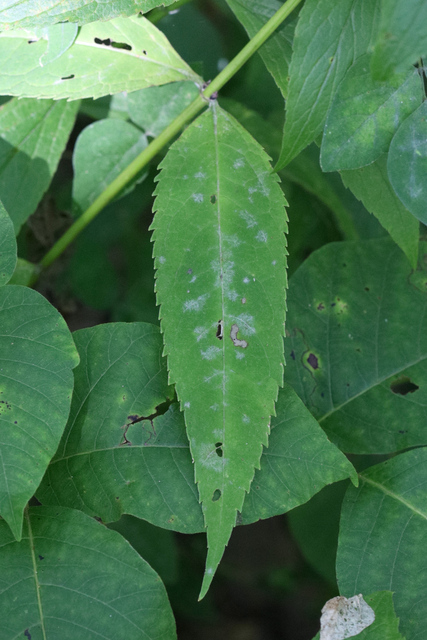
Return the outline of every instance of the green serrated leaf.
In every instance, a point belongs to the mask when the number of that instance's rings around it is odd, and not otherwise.
[[[355,453],[387,453],[427,443],[425,425],[425,405],[427,401],[427,390],[424,383],[427,366],[427,328],[424,310],[427,300],[427,244],[420,243],[418,267],[414,271],[401,251],[389,238],[364,242],[329,244],[312,254],[291,278],[288,299],[287,339],[285,343],[286,366],[285,377],[325,430],[329,438],[343,451]]]
[[[13,224],[7,212],[0,201],[0,286],[7,284],[14,272],[17,260],[17,248]]]
[[[281,152],[276,169],[281,169],[303,149],[317,138],[322,131],[328,110],[340,83],[351,64],[367,51],[376,28],[379,10],[379,0],[342,0],[338,3],[334,0],[307,0],[302,8],[295,33],[293,54],[289,70],[290,78],[287,105],[287,112]]]
[[[349,188],[358,199],[362,201],[366,209],[375,216],[406,255],[412,267],[416,269],[418,254],[419,230],[419,221],[403,205],[401,201],[397,196],[390,183],[387,172],[387,155],[385,154],[370,165],[353,171],[345,171],[341,173],[342,180],[345,186]]]
[[[171,148],[162,164],[155,206],[157,213],[153,222],[157,296],[171,381],[176,383],[177,393],[183,408],[207,530],[209,548],[202,594],[206,593],[234,526],[237,510],[241,509],[260,459],[263,444],[267,444],[270,420],[283,374],[282,336],[285,313],[286,267],[285,233],[286,228],[285,199],[264,151],[230,115],[213,102],[210,109],[193,122]]]
[[[341,593],[350,594],[375,590],[391,590],[394,594],[394,604],[397,615],[400,619],[400,630],[408,640],[422,637],[427,623],[427,603],[418,595],[427,589],[427,565],[424,550],[427,543],[427,515],[425,497],[426,488],[427,448],[409,451],[368,469],[360,475],[360,488],[349,487],[344,501],[342,512],[337,560],[337,575]]]
[[[49,100],[41,101],[33,99],[25,100],[12,99],[0,108],[0,197],[14,224],[16,234],[21,226],[34,211],[51,181],[74,124],[79,104],[64,101],[56,102]]]
[[[145,13],[160,5],[165,6],[173,4],[174,0],[70,0],[64,2],[56,0],[2,0],[2,5],[0,9],[0,30],[4,30],[49,25],[59,22],[67,21],[82,24],[100,20],[106,21],[115,18],[134,15],[140,12]]]
[[[372,61],[372,71],[374,76],[381,80],[387,79],[396,71],[401,71],[410,64],[416,62],[427,53],[427,33],[425,27],[427,20],[427,6],[424,0],[381,0],[381,18]]]
[[[26,287],[9,285],[0,289],[0,325],[2,329],[0,340],[0,422],[2,426],[0,489],[0,512],[17,539],[21,538],[22,516],[25,505],[34,493],[57,447],[67,420],[73,386],[72,368],[78,364],[78,356],[70,333],[62,317],[40,294]]]
[[[159,85],[179,80],[190,80],[198,82],[199,78],[174,50],[164,35],[144,17],[117,18],[108,22],[93,22],[82,27],[75,42],[62,56],[43,67],[38,62],[47,50],[47,41],[25,30],[7,31],[0,34],[0,57],[3,61],[0,82],[0,94],[4,94],[22,97],[53,98],[67,98],[72,100],[90,97],[94,98],[123,91],[132,91],[154,85]]]
[[[129,116],[133,122],[145,130],[146,136],[155,137],[161,133],[184,109],[193,100],[199,95],[199,88],[192,82],[179,82],[171,84],[165,85],[158,87],[151,87],[134,92],[128,95],[128,108]]]
[[[390,182],[398,196],[407,209],[423,223],[427,224],[427,209],[426,205],[427,189],[426,179],[427,169],[427,100],[403,122],[397,131],[391,143],[389,152],[387,165]]]
[[[321,150],[321,166],[324,171],[349,170],[368,165],[376,160],[379,156],[387,151],[393,136],[402,121],[410,115],[423,102],[423,89],[419,73],[412,68],[394,76],[386,82],[372,80],[370,69],[371,56],[367,54],[359,58],[348,70],[336,93],[327,116]]]
[[[107,119],[98,121],[88,126],[80,133],[75,146],[73,156],[73,162],[74,176],[72,197],[81,214],[96,198],[147,146],[147,139],[145,135],[129,122],[113,119]],[[147,173],[146,171],[133,180],[119,196],[126,195],[135,185],[146,177]]]
[[[176,638],[175,622],[164,586],[155,572],[121,536],[81,512],[59,507],[31,507],[26,513],[23,535],[21,542],[14,541],[5,523],[0,521],[0,568],[2,579],[0,590],[0,613],[2,621],[2,640],[9,640],[20,637],[54,640],[60,638],[94,640],[101,637],[107,640],[114,640],[120,637],[149,638],[172,640]]]
[[[287,98],[289,77],[289,66],[292,54],[292,45],[295,26],[295,20],[282,24],[259,50],[260,55],[275,81],[285,99]],[[281,7],[282,3],[277,0],[227,0],[227,4],[247,31],[249,37],[253,38],[264,25]]]

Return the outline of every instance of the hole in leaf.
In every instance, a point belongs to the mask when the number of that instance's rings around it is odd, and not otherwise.
[[[37,42],[39,40],[28,40],[27,43],[30,44]]]
[[[408,393],[412,393],[419,389],[419,386],[412,382],[409,377],[405,376],[401,376],[401,377],[391,383],[390,388],[393,393],[403,395],[407,395]]]
[[[70,75],[66,77],[62,77],[61,80],[67,80],[72,79],[76,76],[73,74]]]
[[[132,48],[129,44],[125,43],[123,43],[115,42],[108,38],[103,40],[99,38],[94,38],[94,42],[99,45],[110,46],[114,48],[129,50],[129,51],[133,49]]]
[[[97,44],[108,46],[112,45],[111,44],[111,39],[108,38],[103,40],[99,38],[95,38],[94,41]]]
[[[313,353],[310,353],[307,359],[308,364],[314,369],[318,369],[319,368],[318,359]]]
[[[220,340],[224,339],[223,338],[223,321],[219,319],[216,333],[216,337]]]
[[[219,500],[221,496],[221,491],[218,489],[216,489],[213,494],[212,499],[213,502],[215,502]]]
[[[217,453],[218,457],[222,457],[223,455],[222,444],[224,443],[220,442],[217,442],[215,445],[216,455]]]
[[[214,193],[212,196],[211,194],[210,201],[213,204],[217,203],[216,202],[216,196]]]

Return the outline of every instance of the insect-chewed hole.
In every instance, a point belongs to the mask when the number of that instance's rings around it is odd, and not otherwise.
[[[65,77],[61,77],[61,80],[67,80],[72,79],[76,76],[73,74],[70,75]]]
[[[223,338],[223,321],[219,319],[217,327],[216,336],[219,340],[222,340]]]
[[[215,444],[215,448],[216,454],[220,457],[224,456],[223,455],[223,451],[222,447],[223,443],[222,442],[218,442],[216,443]]]
[[[419,386],[412,382],[409,377],[405,376],[401,376],[390,384],[390,388],[393,393],[402,395],[406,395],[409,393],[413,393],[420,388]]]
[[[133,49],[132,48],[129,44],[125,43],[115,42],[113,41],[109,38],[103,40],[99,38],[94,38],[94,42],[99,45],[110,46],[114,48],[129,50],[129,51]]]
[[[212,499],[213,502],[215,502],[219,500],[221,496],[221,490],[217,489],[216,489],[213,494]]]
[[[210,196],[210,202],[213,204],[217,203],[216,202],[216,195],[214,194]]]

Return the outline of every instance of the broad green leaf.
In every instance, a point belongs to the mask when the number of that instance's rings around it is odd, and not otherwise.
[[[381,0],[381,16],[377,40],[375,46],[372,63],[372,72],[377,79],[385,79],[391,76],[394,72],[404,70],[410,63],[416,63],[419,59],[427,54],[427,33],[425,27],[427,20],[427,6],[424,0]]]
[[[287,339],[285,343],[286,368],[285,377],[325,430],[329,438],[344,451],[356,453],[385,453],[427,443],[425,421],[427,349],[427,325],[424,310],[427,303],[427,244],[421,242],[418,269],[413,271],[399,248],[389,238],[364,242],[329,244],[311,255],[291,278],[288,300]]]
[[[377,27],[379,0],[307,0],[302,8],[295,33],[293,54],[289,71],[290,76],[286,118],[281,152],[276,169],[281,169],[303,149],[317,138],[323,129],[327,113],[339,85],[352,63],[367,51]]]
[[[81,101],[80,113],[87,115],[94,120],[97,120],[109,118],[116,118],[125,120],[129,120],[128,107],[128,96],[127,92],[122,92],[112,95],[104,96],[95,100],[88,98]]]
[[[388,158],[388,173],[390,181],[396,193],[407,209],[421,221],[427,224],[427,208],[426,204],[427,192],[426,178],[427,166],[427,100],[418,109],[401,124],[391,143]]]
[[[383,590],[385,591],[378,591],[369,595],[364,595],[363,597],[368,606],[374,610],[375,615],[375,619],[372,624],[356,635],[351,637],[357,640],[405,640],[399,631],[399,620],[396,616],[393,604],[393,595],[391,591]],[[319,634],[317,634],[313,640],[319,640]]]
[[[115,640],[119,638],[152,638],[158,640],[172,640],[176,637],[175,624],[165,588],[157,574],[119,534],[108,529],[83,513],[59,507],[31,507],[26,514],[22,541],[14,541],[5,523],[0,521],[0,568],[2,579],[0,590],[0,613],[2,621],[2,640],[21,638],[52,640],[63,638],[70,640]]]
[[[181,82],[155,87],[151,87],[134,92],[128,95],[128,110],[130,119],[143,129],[147,136],[155,137],[161,133],[163,129],[189,105],[199,94],[199,90],[194,82]]]
[[[427,542],[427,514],[425,497],[427,485],[427,449],[423,448],[409,451],[368,469],[360,474],[360,489],[349,488],[343,504],[337,562],[337,575],[341,594],[350,594],[375,590],[391,590],[394,594],[394,604],[397,615],[400,619],[400,630],[408,640],[423,637],[427,622],[427,604],[421,596],[427,589],[427,569],[425,549]]]
[[[269,433],[270,418],[283,376],[283,332],[286,288],[285,199],[269,164],[267,155],[248,133],[214,102],[210,108],[188,127],[181,137],[170,149],[161,166],[155,207],[157,211],[153,224],[157,300],[161,307],[160,315],[171,381],[176,383],[177,394],[183,408],[207,530],[209,548],[202,594],[206,593],[234,526],[237,511],[241,509]]]
[[[40,101],[35,99],[25,100],[12,99],[0,108],[0,197],[14,224],[16,234],[21,226],[34,211],[51,181],[73,126],[78,108],[78,102],[72,103],[64,101],[56,102],[49,100]]]
[[[292,54],[292,44],[295,27],[295,22],[282,24],[259,50],[260,55],[275,81],[285,99],[287,98],[289,76],[289,66]],[[264,25],[277,11],[283,4],[277,0],[227,0],[227,3],[247,32],[249,37],[253,38]]]
[[[324,171],[349,170],[368,165],[375,161],[379,156],[387,151],[391,141],[401,122],[413,112],[423,102],[423,89],[419,73],[413,68],[393,76],[386,82],[372,80],[370,68],[371,55],[367,54],[359,58],[348,70],[336,93],[327,116],[321,150],[321,166]]]
[[[58,445],[68,417],[73,386],[72,368],[79,362],[71,335],[62,317],[40,294],[26,287],[10,285],[0,290],[0,417],[2,427],[0,485],[0,513],[10,527],[15,538],[20,539],[24,507],[35,491]]]
[[[48,44],[46,50],[40,59],[40,65],[45,66],[58,58],[70,48],[76,39],[78,32],[78,25],[74,23],[65,22],[41,29],[37,34],[47,40]]]
[[[0,203],[0,286],[7,284],[14,272],[17,260],[17,248],[13,224],[9,216],[1,202]]]
[[[147,139],[145,135],[129,122],[113,119],[107,119],[98,121],[88,126],[80,133],[74,149],[73,158],[74,179],[73,184],[73,199],[78,208],[80,213],[84,211],[93,203],[96,198],[147,146]],[[137,180],[133,180],[131,187],[146,177],[146,170]],[[122,195],[129,191],[129,184],[125,191]]]
[[[387,155],[385,154],[370,165],[356,170],[342,172],[341,177],[345,186],[349,188],[358,199],[362,201],[366,209],[375,216],[406,255],[412,267],[416,269],[418,253],[419,229],[419,221],[403,205],[391,186],[387,171]]]
[[[130,16],[140,12],[144,13],[160,5],[165,6],[173,4],[174,0],[70,0],[63,2],[56,0],[12,0],[2,0],[0,11],[0,30],[16,29],[23,27],[31,27],[49,25],[59,22],[67,21],[82,24],[99,20],[105,21],[120,17]]]
[[[132,91],[146,87],[181,80],[200,81],[198,77],[176,52],[162,33],[144,17],[117,18],[108,22],[93,22],[82,27],[75,42],[62,56],[43,67],[38,62],[47,50],[47,41],[25,30],[7,31],[0,34],[0,57],[3,61],[0,79],[0,94],[24,97],[77,99],[90,97],[94,98],[123,91]]]

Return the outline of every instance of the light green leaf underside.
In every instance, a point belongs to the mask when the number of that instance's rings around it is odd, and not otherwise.
[[[403,122],[396,133],[391,143],[388,158],[388,174],[392,185],[399,198],[412,214],[425,224],[427,223],[427,208],[426,204],[427,192],[426,178],[427,172],[427,100]]]
[[[25,505],[34,493],[57,447],[67,420],[73,386],[72,368],[78,363],[78,356],[70,333],[62,317],[39,293],[25,287],[9,285],[0,289],[0,422],[2,435],[0,445],[0,514],[7,521],[16,539],[21,537],[22,516]]]
[[[17,248],[13,224],[9,216],[1,202],[0,203],[0,286],[7,284],[14,272],[17,260]]]
[[[408,64],[415,63],[427,54],[427,32],[425,28],[427,21],[427,6],[424,0],[382,0],[381,15],[378,37],[375,47],[372,63],[373,74],[379,79],[385,79],[391,76],[395,70],[401,72]]]
[[[161,133],[172,121],[176,117],[197,97],[199,91],[194,82],[179,82],[157,87],[151,87],[134,92],[128,95],[128,110],[129,116],[132,121],[143,129],[148,136],[155,137]]]
[[[73,334],[82,360],[75,371],[75,386],[69,421],[57,454],[48,469],[36,496],[44,504],[72,507],[101,518],[105,522],[117,521],[123,513],[133,514],[163,528],[189,533],[204,531],[204,524],[194,479],[194,472],[183,415],[174,403],[164,415],[131,424],[137,415],[153,415],[156,404],[165,399],[168,392],[166,366],[161,356],[162,342],[158,329],[150,325],[121,323],[82,330]],[[353,468],[341,452],[328,442],[322,430],[291,388],[286,386],[279,394],[268,448],[264,449],[261,461],[261,470],[256,472],[250,493],[246,498],[239,522],[246,523],[283,513],[305,502],[325,485],[347,477],[353,473]]]
[[[283,96],[286,100],[288,89],[289,66],[292,54],[292,45],[295,23],[288,21],[286,25],[281,25],[260,49],[259,53],[269,71],[273,77]],[[257,33],[283,4],[277,0],[227,0],[227,3],[247,32],[250,38],[254,37]]]
[[[357,640],[405,640],[399,631],[399,620],[396,616],[393,604],[393,595],[391,591],[378,591],[369,595],[363,595],[365,602],[375,611],[375,620],[371,625],[353,637]],[[313,640],[319,640],[319,634],[317,634]]]
[[[385,589],[393,591],[396,614],[400,619],[400,630],[407,640],[423,637],[427,622],[427,603],[419,596],[427,590],[427,564],[424,550],[427,543],[427,514],[425,498],[427,483],[427,448],[409,451],[365,471],[360,476],[360,489],[349,488],[343,504],[337,562],[337,575],[341,593],[348,594]]]
[[[327,117],[321,151],[321,164],[324,171],[351,170],[368,165],[376,160],[379,156],[387,151],[393,136],[402,121],[406,119],[423,101],[423,90],[419,73],[412,68],[394,76],[387,82],[376,81],[372,79],[370,68],[371,56],[367,54],[359,58],[348,70],[335,95]]]
[[[19,257],[16,262],[16,266],[11,279],[10,278],[9,284],[12,284],[25,286],[29,286],[35,276],[36,280],[39,273],[38,265],[37,265]]]
[[[16,234],[21,226],[34,211],[51,181],[74,124],[79,104],[64,101],[56,102],[49,100],[41,101],[33,99],[19,100],[14,98],[0,108],[0,197],[14,224]]]
[[[387,155],[385,153],[373,163],[368,166],[351,171],[345,171],[341,172],[342,181],[363,204],[367,210],[375,216],[406,255],[412,267],[416,269],[418,253],[419,229],[419,222],[405,207],[397,196],[390,182],[387,172]]]
[[[36,31],[37,35],[47,40],[48,44],[46,50],[40,59],[40,65],[45,66],[58,58],[70,48],[76,39],[78,32],[78,24],[66,22],[64,23],[56,24],[49,27],[45,27]]]
[[[112,20],[108,22],[93,22],[82,27],[75,42],[62,56],[43,67],[39,66],[39,59],[46,52],[47,42],[24,30],[11,31],[0,33],[0,57],[2,61],[2,73],[0,79],[0,93],[22,97],[55,98],[67,98],[72,100],[90,97],[94,98],[123,91],[132,91],[146,87],[181,80],[199,81],[198,77],[174,50],[164,35],[144,17],[131,17]],[[127,46],[127,48],[116,48],[109,42]]]
[[[105,21],[120,17],[130,16],[140,12],[144,13],[160,5],[166,6],[173,4],[173,0],[66,0],[43,0],[3,0],[0,12],[0,30],[4,30],[48,25],[66,21],[84,24],[89,22],[101,20]]]
[[[175,623],[165,589],[158,575],[118,533],[111,531],[83,513],[60,507],[31,507],[26,515],[22,541],[14,541],[4,522],[0,522],[0,570],[2,577],[0,589],[0,613],[2,621],[2,640],[11,640],[25,636],[32,639],[55,640],[65,637],[69,640],[89,640],[127,638],[148,638],[167,640],[176,638]]]
[[[285,377],[320,423],[332,441],[344,451],[356,453],[385,453],[427,443],[425,426],[427,399],[426,381],[427,369],[427,289],[426,244],[421,242],[418,269],[413,271],[398,247],[389,238],[358,243],[329,244],[311,255],[291,278],[288,300],[289,308],[285,349],[287,363]]]
[[[157,297],[171,381],[176,383],[177,394],[183,408],[207,530],[209,550],[202,593],[206,592],[235,523],[236,510],[240,510],[262,453],[262,445],[267,444],[270,420],[283,374],[283,328],[285,315],[286,255],[285,233],[286,227],[285,198],[269,165],[268,157],[255,140],[227,113],[214,103],[184,133],[170,149],[162,164],[155,206],[157,213],[153,223]]]
[[[306,146],[315,140],[322,131],[330,104],[340,83],[351,64],[367,51],[378,20],[379,0],[342,0],[338,3],[334,0],[307,0],[302,8],[295,33],[293,54],[289,70],[290,76],[287,105],[287,113],[284,131],[281,154],[276,168],[281,169]]]
[[[128,122],[115,119],[106,119],[94,123],[88,126],[80,133],[74,149],[73,158],[74,179],[73,184],[73,199],[80,212],[84,211],[96,198],[130,163],[147,145],[147,138],[141,131]],[[146,172],[139,176],[138,182],[146,176]],[[130,188],[134,188],[137,181],[133,180]],[[129,193],[129,184],[127,188],[122,194]]]

